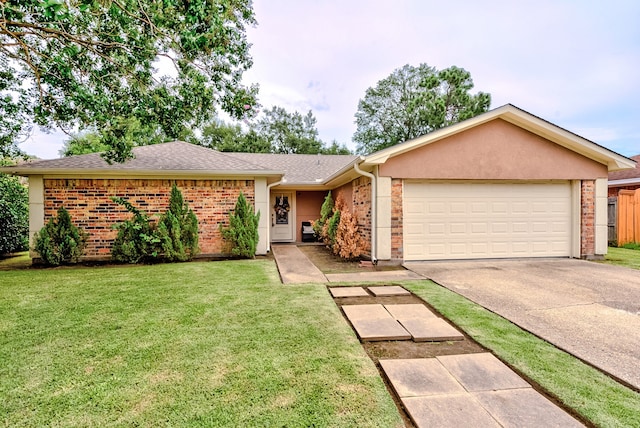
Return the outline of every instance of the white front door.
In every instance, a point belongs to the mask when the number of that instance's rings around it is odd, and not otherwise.
[[[271,197],[271,242],[289,242],[294,241],[294,225],[295,221],[294,208],[294,192],[272,192]]]

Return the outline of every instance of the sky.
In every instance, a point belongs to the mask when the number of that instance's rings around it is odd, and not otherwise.
[[[406,64],[417,66],[423,62],[440,70],[454,65],[469,70],[475,85],[472,93],[480,91],[492,94],[492,109],[509,103],[625,156],[640,155],[640,4],[637,0],[579,1],[546,0],[528,1],[337,0],[254,0],[253,6],[258,24],[246,30],[254,65],[244,75],[245,84],[257,83],[260,87],[259,100],[264,110],[276,105],[304,114],[311,109],[316,118],[320,138],[326,143],[336,140],[355,150],[351,138],[356,129],[354,114],[367,89]],[[60,133],[45,134],[37,131],[20,148],[41,158],[56,158],[66,136]]]

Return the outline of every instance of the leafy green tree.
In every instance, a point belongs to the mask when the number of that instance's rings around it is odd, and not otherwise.
[[[161,241],[162,251],[163,258],[169,261],[184,261],[192,259],[199,252],[198,243],[198,220],[193,210],[189,209],[188,205],[184,200],[180,191],[174,182],[172,186],[169,203],[169,208],[165,214],[161,217],[158,227],[158,234]]]
[[[302,154],[313,154],[320,153],[323,147],[322,141],[318,137],[318,132],[316,126],[316,119],[310,110],[304,117],[298,112],[290,113],[281,107],[275,106],[270,110],[267,110],[262,118],[258,121],[256,126],[258,134],[270,143],[272,153],[293,154],[293,153]]]
[[[52,266],[58,266],[64,263],[76,263],[82,255],[87,244],[88,234],[81,229],[72,224],[70,215],[66,209],[61,206],[57,212],[57,216],[50,219],[44,227],[34,235],[34,250],[38,253],[45,264]]]
[[[352,154],[351,150],[347,148],[345,144],[340,144],[334,139],[331,144],[322,148],[320,153],[330,155],[347,155]]]
[[[195,143],[223,152],[271,153],[271,144],[267,141],[252,128],[245,132],[239,124],[228,124],[220,120],[215,120],[204,127],[202,131],[202,137],[198,140],[194,140]]]
[[[0,173],[0,255],[28,249],[28,235],[29,231],[28,210],[28,191],[25,185],[16,177]]]
[[[439,71],[425,64],[421,64],[417,67],[407,65],[392,72],[390,76],[379,81],[375,87],[367,89],[364,98],[359,101],[358,109],[355,115],[357,128],[353,138],[357,145],[356,153],[367,154],[380,150],[475,116],[488,110],[491,102],[490,94],[481,92],[474,94],[469,93],[474,86],[470,73],[463,69],[453,66]]]
[[[214,117],[216,106],[238,118],[247,115],[244,105],[254,105],[257,86],[246,87],[241,84],[242,74],[252,65],[245,33],[245,26],[255,24],[251,0],[180,0],[168,1],[146,0],[2,0],[0,4],[0,152],[16,150],[16,140],[28,133],[33,123],[47,129],[57,126],[66,131],[90,128],[100,129],[101,142],[110,147],[105,158],[121,162],[131,155],[132,142],[138,128],[145,128],[140,134],[152,142],[185,138],[189,131]],[[160,58],[171,64],[171,71],[161,75],[155,72]]]
[[[258,228],[260,212],[255,213],[253,208],[246,199],[243,193],[240,193],[235,208],[229,215],[229,227],[221,227],[221,233],[230,246],[230,251],[232,255],[237,257],[254,258],[259,238]]]
[[[107,151],[109,147],[101,141],[101,136],[96,132],[87,132],[73,135],[65,141],[62,148],[59,152],[61,156],[66,157],[76,155],[80,155]]]

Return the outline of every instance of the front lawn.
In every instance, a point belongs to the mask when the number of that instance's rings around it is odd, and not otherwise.
[[[273,262],[262,260],[113,267],[38,269],[0,271],[0,422],[5,426],[365,426],[399,426],[403,423],[376,369],[322,285],[282,286]]]
[[[636,249],[619,248],[615,247],[609,247],[607,255],[605,257],[604,263],[618,265],[635,269],[640,269],[640,250]]]

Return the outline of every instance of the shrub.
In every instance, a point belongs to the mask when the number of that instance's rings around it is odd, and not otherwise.
[[[0,173],[0,255],[28,249],[29,242],[28,237],[29,232],[28,209],[28,190],[20,181],[17,177],[12,176]]]
[[[333,247],[333,252],[343,258],[350,260],[359,257],[363,252],[365,244],[363,239],[359,233],[356,219],[348,210],[344,209],[341,211],[339,224],[336,231],[335,240]]]
[[[149,261],[157,258],[161,248],[160,244],[161,240],[156,233],[156,226],[150,221],[150,217],[144,212],[136,208],[126,199],[119,197],[110,198],[116,203],[125,207],[133,215],[130,219],[113,226],[118,232],[113,244],[111,253],[114,260],[123,263],[136,263]]]
[[[124,198],[116,197],[110,198],[115,202],[125,207],[133,215],[130,219],[114,226],[119,231],[112,247],[112,258],[118,262],[129,263],[151,262],[155,260],[178,261],[184,261],[189,260],[198,253],[198,220],[193,212],[184,201],[181,193],[177,186],[173,183],[169,200],[169,208],[161,217],[157,224],[151,221],[151,217],[134,206]]]
[[[329,191],[326,196],[321,207],[320,215],[320,219],[312,222],[312,226],[316,235],[317,236],[323,238],[323,228],[327,221],[332,215],[334,204],[332,197],[331,191]]]
[[[239,257],[254,258],[257,245],[259,239],[258,228],[260,213],[254,213],[254,209],[247,201],[242,192],[241,192],[236,203],[235,208],[229,215],[229,227],[221,227],[223,238],[227,241],[230,246],[230,253],[234,256]]]
[[[162,257],[169,261],[184,261],[192,259],[199,251],[198,244],[198,221],[193,211],[189,209],[188,204],[184,201],[181,192],[174,183],[171,190],[169,206],[168,210],[161,218],[157,230],[161,243],[162,253]]]
[[[88,235],[82,230],[72,224],[70,215],[64,207],[60,207],[57,212],[57,216],[50,219],[44,227],[34,235],[34,249],[40,256],[45,264],[53,266],[57,266],[64,263],[76,263],[82,255],[86,246]]]

